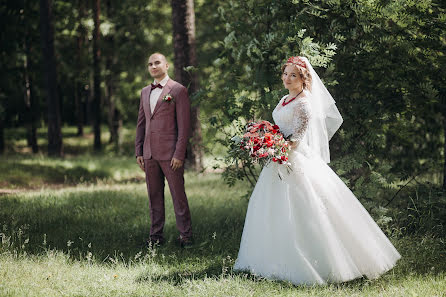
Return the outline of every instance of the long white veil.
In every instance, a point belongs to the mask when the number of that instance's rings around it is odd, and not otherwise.
[[[311,116],[309,125],[305,136],[303,140],[315,152],[328,164],[330,161],[330,156],[329,141],[341,125],[343,121],[342,117],[337,108],[335,101],[322,82],[316,72],[315,72],[308,59],[304,57],[300,57],[305,61],[307,68],[310,72],[312,79],[311,95],[308,100],[311,106]]]

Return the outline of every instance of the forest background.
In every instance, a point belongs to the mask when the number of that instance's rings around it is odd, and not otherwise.
[[[309,59],[333,96],[344,119],[343,125],[331,141],[331,166],[351,189],[387,233],[402,237],[425,233],[438,239],[446,237],[446,164],[445,160],[446,110],[445,1],[301,0],[218,1],[104,0],[48,1],[2,0],[0,6],[1,19],[0,126],[0,192],[4,194],[0,199],[0,221],[10,232],[3,231],[3,239],[16,236],[18,226],[27,225],[11,214],[16,193],[79,185],[144,183],[134,159],[134,137],[140,90],[152,81],[147,72],[147,57],[154,52],[164,52],[171,66],[169,75],[188,87],[192,103],[194,128],[187,168],[190,175],[209,174],[239,190],[233,193],[244,204],[259,172],[259,167],[241,166],[246,161],[231,150],[231,138],[250,119],[271,119],[271,110],[285,93],[280,78],[280,67],[291,55],[303,55]]]

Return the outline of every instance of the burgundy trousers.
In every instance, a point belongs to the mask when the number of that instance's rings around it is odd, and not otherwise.
[[[174,171],[172,169],[170,165],[171,160],[164,160],[144,159],[146,181],[150,204],[150,216],[151,220],[150,237],[155,240],[163,239],[163,229],[165,222],[164,187],[166,178],[170,189],[176,218],[176,224],[180,234],[184,238],[192,238],[191,217],[189,207],[184,185],[184,166]]]

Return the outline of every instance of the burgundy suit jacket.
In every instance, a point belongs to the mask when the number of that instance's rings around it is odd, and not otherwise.
[[[174,158],[181,160],[185,160],[187,144],[190,134],[190,103],[186,87],[175,81],[170,78],[164,87],[155,107],[153,114],[151,113],[150,100],[151,86],[149,85],[143,88],[141,93],[136,133],[135,146],[135,156],[143,156],[144,159],[167,160]],[[172,95],[173,101],[167,102],[162,100],[166,94]]]

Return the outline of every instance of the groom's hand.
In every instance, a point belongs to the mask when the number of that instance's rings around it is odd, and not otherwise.
[[[183,166],[183,161],[175,158],[172,158],[171,163],[171,165],[170,163],[172,169],[174,170],[172,171],[175,171]]]
[[[137,156],[137,164],[138,164],[142,171],[145,171],[143,156]]]

